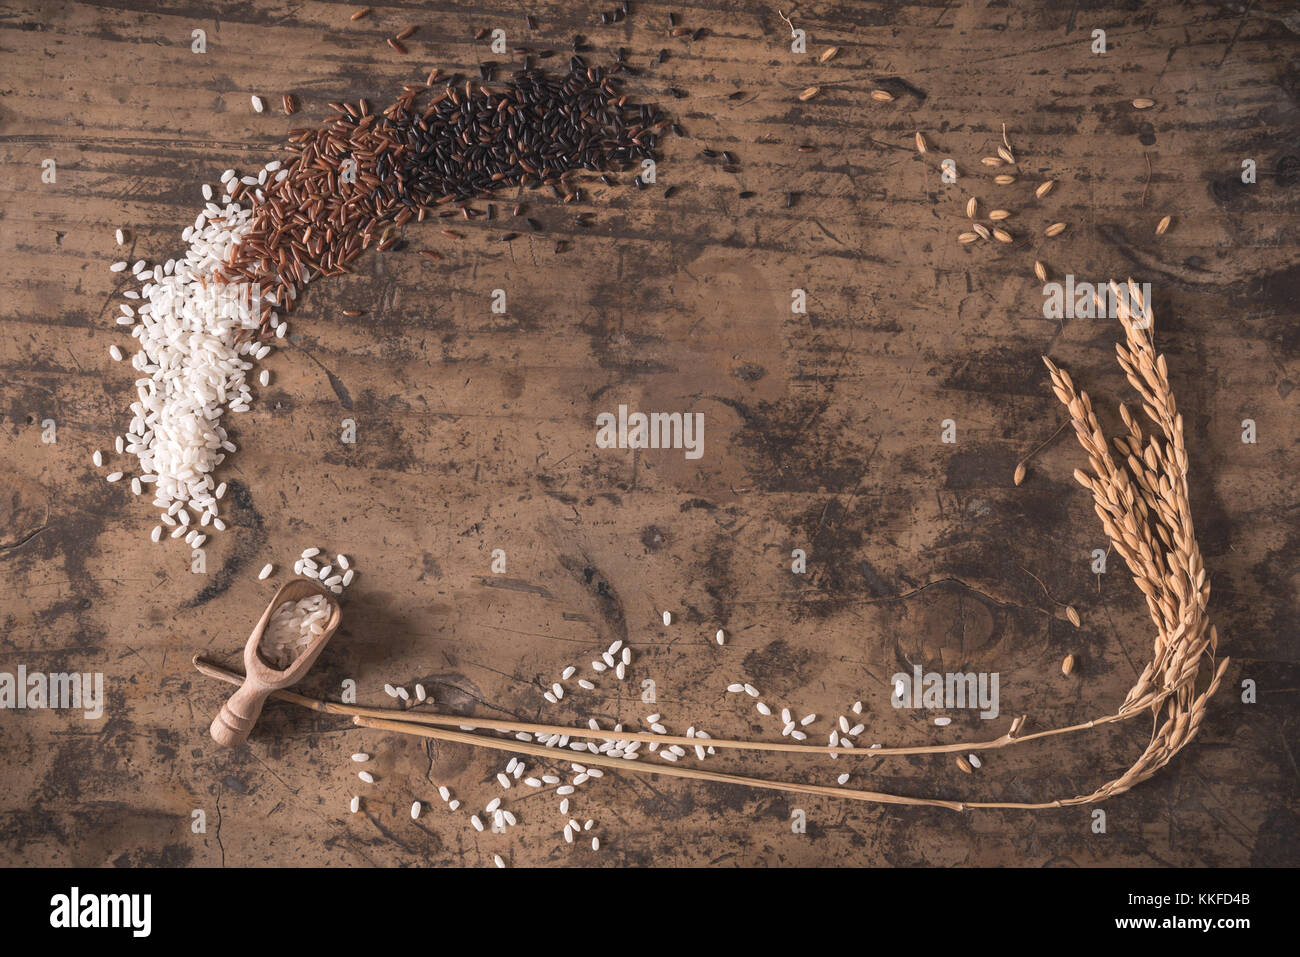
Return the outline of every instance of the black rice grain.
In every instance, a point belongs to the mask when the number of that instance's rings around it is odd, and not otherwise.
[[[658,139],[669,123],[655,106],[629,102],[612,70],[588,64],[575,53],[566,73],[553,74],[531,68],[516,72],[495,90],[454,76],[442,90],[409,85],[387,109],[374,113],[368,103],[331,103],[336,115],[319,129],[297,129],[290,133],[289,176],[265,184],[248,233],[220,270],[223,280],[257,282],[267,291],[261,334],[268,335],[271,312],[291,312],[304,285],[314,277],[347,274],[351,262],[367,248],[392,249],[399,241],[395,227],[430,218],[496,219],[495,205],[487,204],[487,213],[468,204],[507,187],[548,188],[567,202],[582,202],[581,173],[603,176],[606,185],[617,184],[614,173],[638,170],[645,159],[657,160]],[[355,178],[344,178],[344,159],[355,159]],[[461,232],[441,230],[447,239],[463,239]],[[589,227],[592,214],[584,213],[576,221]],[[527,218],[529,229],[542,232],[540,222]],[[498,241],[509,242],[520,234],[498,234]],[[494,64],[485,63],[479,75],[486,78]],[[433,250],[419,250],[428,259],[440,258]],[[569,248],[563,240],[554,247],[559,254]],[[639,188],[647,186],[639,175],[634,181]]]

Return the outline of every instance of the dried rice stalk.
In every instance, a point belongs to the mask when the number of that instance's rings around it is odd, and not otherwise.
[[[1142,399],[1144,411],[1163,436],[1145,437],[1139,423],[1123,403],[1118,407],[1128,434],[1107,442],[1086,393],[1076,389],[1069,375],[1044,356],[1055,394],[1068,409],[1079,443],[1088,454],[1092,475],[1076,470],[1075,479],[1093,493],[1096,514],[1146,599],[1156,629],[1153,656],[1113,718],[1125,719],[1149,710],[1160,724],[1143,754],[1127,772],[1090,793],[1044,805],[996,805],[1001,806],[1038,807],[1089,803],[1122,793],[1164,767],[1198,732],[1209,697],[1216,691],[1230,659],[1214,664],[1218,634],[1206,615],[1210,587],[1195,537],[1188,496],[1187,462],[1182,416],[1178,413],[1164,357],[1155,352],[1149,332],[1154,320],[1137,284],[1130,278],[1126,303],[1117,284],[1110,283],[1126,333],[1126,343],[1117,345],[1118,361]],[[1198,694],[1195,686],[1206,662],[1211,668],[1206,689]]]
[[[1123,404],[1119,410],[1128,433],[1107,443],[1086,392],[1077,391],[1069,375],[1044,356],[1055,394],[1067,408],[1079,442],[1088,454],[1092,475],[1076,469],[1074,478],[1093,493],[1095,509],[1116,550],[1123,556],[1139,589],[1144,593],[1156,631],[1153,656],[1117,711],[1079,724],[1025,734],[1026,714],[1013,719],[1007,732],[992,740],[905,747],[890,746],[852,751],[794,744],[711,739],[711,745],[744,749],[881,757],[994,750],[1035,740],[1083,731],[1150,713],[1158,724],[1145,750],[1126,772],[1089,793],[1037,803],[972,802],[761,779],[694,769],[652,765],[638,767],[623,761],[588,755],[585,761],[627,772],[657,774],[896,805],[931,806],[957,810],[992,808],[1033,810],[1095,803],[1124,792],[1153,776],[1197,735],[1209,698],[1216,692],[1231,659],[1224,658],[1215,666],[1218,637],[1206,614],[1210,589],[1194,534],[1186,479],[1188,467],[1181,416],[1177,411],[1164,357],[1156,354],[1150,338],[1151,312],[1131,278],[1128,295],[1144,318],[1134,317],[1112,282],[1127,340],[1117,347],[1118,361],[1142,399],[1144,410],[1164,438],[1145,437],[1137,420]],[[325,713],[352,715],[356,723],[386,730],[550,757],[554,752],[538,746],[420,724],[464,725],[501,730],[545,729],[536,725],[444,715],[399,713],[400,720],[387,720],[388,711],[311,699],[286,690],[272,696]],[[238,684],[242,678],[195,656],[195,664],[203,673]],[[1205,664],[1211,668],[1203,691],[1196,691]],[[580,736],[596,736],[585,729],[553,728]],[[1074,663],[1070,654],[1061,669],[1069,675]],[[623,736],[639,739],[648,736],[626,731]],[[655,736],[662,742],[677,740],[670,736]]]
[[[1113,440],[1115,456],[1101,429],[1087,394],[1076,389],[1068,374],[1044,356],[1055,394],[1068,409],[1077,437],[1089,457],[1092,475],[1076,470],[1075,478],[1093,493],[1097,513],[1116,550],[1123,556],[1147,602],[1156,629],[1153,656],[1116,712],[1075,725],[1025,734],[1026,715],[1015,717],[1006,733],[994,740],[907,747],[886,746],[858,753],[879,757],[992,750],[1039,739],[1083,731],[1150,713],[1158,724],[1145,751],[1126,772],[1089,793],[1037,803],[963,801],[719,775],[690,769],[617,768],[835,796],[885,804],[934,806],[957,810],[992,808],[1033,810],[1095,803],[1124,792],[1153,776],[1197,735],[1208,700],[1217,690],[1230,659],[1224,658],[1214,666],[1218,634],[1206,617],[1209,587],[1194,534],[1186,481],[1188,465],[1182,419],[1177,411],[1164,358],[1155,353],[1150,337],[1151,313],[1135,282],[1128,280],[1130,300],[1146,320],[1133,316],[1112,282],[1127,342],[1117,346],[1118,360],[1164,438],[1145,438],[1137,421],[1123,404],[1119,411],[1129,433]],[[412,717],[403,714],[403,722],[378,722],[384,727],[432,737],[453,732],[411,726]],[[728,746],[769,750],[806,750],[800,746],[733,741]],[[1211,668],[1204,691],[1196,691],[1205,663]],[[515,747],[515,743],[488,739],[488,747]],[[425,721],[452,722],[467,719],[422,716]],[[1073,671],[1073,654],[1062,664],[1065,675]],[[376,726],[374,719],[358,717],[356,722]]]

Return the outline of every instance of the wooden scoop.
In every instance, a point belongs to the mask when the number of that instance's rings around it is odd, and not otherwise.
[[[298,578],[280,587],[252,631],[244,650],[245,677],[242,685],[223,705],[210,727],[211,736],[219,745],[233,747],[244,742],[258,718],[268,695],[297,683],[305,675],[337,628],[341,618],[341,610],[335,596],[313,579]],[[261,654],[260,647],[265,629],[275,610],[287,602],[295,602],[315,595],[323,595],[331,610],[324,629],[285,670],[280,670],[270,664]]]

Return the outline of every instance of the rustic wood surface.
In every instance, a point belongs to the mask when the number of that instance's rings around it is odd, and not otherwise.
[[[603,28],[599,5],[559,2],[383,6],[354,23],[347,3],[16,2],[0,10],[0,239],[6,293],[0,303],[0,670],[104,672],[108,706],[98,722],[53,710],[0,713],[0,863],[100,865],[486,865],[497,852],[515,865],[1296,865],[1297,845],[1298,434],[1296,429],[1300,46],[1289,4],[793,3],[784,11],[809,40],[797,57],[775,3],[634,4],[630,20]],[[540,721],[637,723],[654,710],[674,732],[693,724],[719,736],[777,737],[780,727],[724,686],[752,680],[771,704],[819,714],[814,742],[856,698],[865,702],[866,742],[937,742],[1001,732],[1016,713],[1039,729],[1112,712],[1150,653],[1152,631],[1139,594],[1118,562],[1094,576],[1090,553],[1106,541],[1072,470],[1087,463],[1068,434],[1048,444],[1016,489],[1013,466],[1064,422],[1038,357],[1050,353],[1106,412],[1131,395],[1114,361],[1114,322],[1044,319],[1035,257],[1058,276],[1149,280],[1191,451],[1193,501],[1223,647],[1235,661],[1196,742],[1155,779],[1105,805],[1104,834],[1087,807],[1026,814],[881,807],[630,775],[589,782],[574,796],[572,817],[595,819],[603,848],[563,844],[556,795],[518,787],[506,795],[521,824],[505,835],[475,833],[467,817],[498,793],[499,754],[360,730],[342,720],[271,703],[246,747],[219,750],[206,729],[230,689],[192,671],[196,651],[235,665],[252,621],[308,544],[348,553],[360,569],[338,633],[299,690],[333,698],[350,677],[363,704],[388,705],[382,684],[423,682],[443,709]],[[460,244],[411,223],[405,249],[362,257],[353,275],[312,286],[251,412],[235,418],[228,531],[208,544],[208,575],[190,574],[188,550],[147,540],[156,512],[89,463],[125,426],[134,370],[108,359],[121,280],[106,269],[115,258],[166,260],[224,167],[255,168],[276,155],[289,128],[321,122],[331,99],[386,101],[433,66],[465,71],[494,56],[474,32],[501,26],[512,43],[562,51],[579,31],[603,61],[622,45],[641,72],[628,89],[669,109],[687,135],[666,140],[656,188],[589,189],[590,230],[547,196],[524,196],[546,233],[494,243],[502,224],[467,224]],[[993,754],[970,776],[947,758],[799,760],[714,757],[707,767],[830,783],[846,769],[857,786],[950,798],[1040,800],[1086,792],[1129,766],[1146,742],[1150,724],[1140,722]],[[988,723],[962,711],[948,729],[888,704],[890,674],[913,666],[1000,674],[1001,718]],[[595,449],[595,415],[618,407],[705,413],[705,456]],[[618,637],[637,651],[629,677],[546,705],[541,693],[568,663],[582,666]],[[1014,244],[957,245],[967,196],[1013,210]],[[1020,182],[996,188],[979,160],[997,147],[1003,122],[1020,162]],[[369,750],[377,785],[361,785],[348,755]],[[400,57],[383,40],[411,22],[421,26]],[[729,175],[701,147],[734,150],[742,169]],[[704,36],[668,38],[668,11]],[[436,795],[447,784],[466,805],[450,814]],[[490,313],[491,289],[507,289],[508,314]],[[791,314],[791,289],[807,290],[808,314]],[[962,176],[946,185],[937,164],[950,156]],[[302,103],[293,119],[277,109],[283,91]],[[339,442],[343,419],[356,420],[357,444]],[[794,548],[808,551],[807,574],[790,571]],[[1091,53],[1092,30],[1106,30],[1108,53]],[[206,30],[207,52],[191,53],[191,30]],[[958,442],[940,443],[940,422],[952,418]],[[492,550],[506,550],[507,573],[491,573]],[[1242,160],[1257,163],[1258,182],[1241,183]],[[1242,443],[1243,419],[1257,423],[1258,443]],[[1045,177],[1059,182],[1043,201],[1031,191]]]

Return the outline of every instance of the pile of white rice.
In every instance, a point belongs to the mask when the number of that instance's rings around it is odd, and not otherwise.
[[[286,601],[276,608],[265,629],[259,649],[263,657],[277,669],[284,670],[297,659],[312,641],[323,632],[331,614],[331,607],[324,596],[318,594],[296,601]]]
[[[140,346],[130,361],[139,374],[128,430],[114,439],[117,453],[138,458],[138,473],[129,483],[137,496],[150,487],[162,523],[152,531],[154,542],[168,534],[198,548],[207,538],[206,529],[224,530],[218,504],[227,487],[213,478],[213,472],[236,447],[221,424],[224,411],[246,412],[253,398],[247,374],[270,352],[271,344],[251,341],[264,307],[258,287],[219,282],[213,277],[251,227],[252,207],[244,208],[227,192],[219,206],[209,185],[203,185],[204,209],[181,236],[189,247],[184,257],[150,267],[141,259],[129,268],[141,288],[126,290],[117,323],[129,330]],[[221,177],[229,192],[240,182],[252,187],[263,185],[281,164],[273,161],[255,177],[238,178],[232,169]],[[126,469],[110,465],[109,482],[126,478]],[[271,314],[277,337],[284,337],[288,327]],[[111,267],[113,272],[125,272],[129,264],[122,260]],[[121,360],[123,350],[113,344],[109,355]],[[102,467],[105,454],[96,450],[92,461]],[[254,204],[263,198],[260,189],[252,188]],[[242,331],[246,340],[235,344]]]

